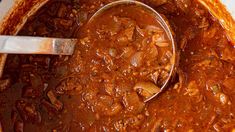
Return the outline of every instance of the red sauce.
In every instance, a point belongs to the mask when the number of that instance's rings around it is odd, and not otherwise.
[[[235,62],[235,52],[234,48],[227,39],[224,30],[216,20],[195,0],[162,0],[158,1],[152,0],[142,0],[167,18],[174,34],[177,46],[181,50],[179,68],[173,82],[169,86],[167,90],[149,102],[144,103],[143,91],[135,89],[136,85],[143,87],[145,86],[159,88],[164,77],[156,78],[155,68],[161,65],[166,69],[169,59],[160,59],[172,48],[169,46],[165,48],[156,46],[157,43],[137,46],[145,38],[150,37],[152,42],[152,34],[143,37],[141,31],[146,29],[147,25],[153,25],[163,31],[154,18],[146,14],[146,18],[130,8],[124,8],[127,12],[123,13],[119,10],[114,9],[97,20],[96,24],[86,25],[87,20],[100,8],[111,1],[107,0],[84,0],[70,2],[66,0],[60,1],[53,0],[46,5],[29,20],[19,34],[24,35],[47,36],[79,38],[81,42],[77,45],[75,54],[71,57],[65,56],[60,57],[54,56],[26,55],[10,55],[7,62],[4,77],[0,82],[0,118],[2,129],[6,131],[110,131],[232,131],[235,127],[235,122],[234,118],[235,110],[234,102],[235,98],[235,72],[234,68]],[[148,56],[140,61],[136,59],[132,64],[130,60],[133,56],[138,58],[142,56]],[[120,21],[126,21],[118,31],[116,27]],[[157,53],[152,51],[156,47],[158,52],[157,57],[148,57]],[[125,58],[119,57],[124,51],[128,51]],[[166,43],[170,39],[166,37]],[[164,33],[159,36],[166,36]]]

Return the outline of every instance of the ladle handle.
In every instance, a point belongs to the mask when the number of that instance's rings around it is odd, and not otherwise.
[[[73,54],[75,45],[77,40],[75,39],[69,39],[53,38],[39,37],[19,36],[6,36],[0,35],[0,53],[13,54],[43,54],[62,55],[71,55]]]

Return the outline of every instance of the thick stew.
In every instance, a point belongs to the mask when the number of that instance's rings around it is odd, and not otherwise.
[[[75,38],[79,39],[75,52],[72,56],[19,55],[9,55],[7,61],[3,77],[0,81],[0,131],[31,132],[67,132],[88,131],[93,132],[100,131],[109,132],[113,131],[150,132],[157,132],[186,131],[190,132],[205,131],[235,131],[235,49],[227,38],[223,29],[215,18],[195,0],[140,0],[155,9],[166,19],[172,31],[179,52],[179,66],[173,79],[167,89],[151,101],[145,103],[145,100],[154,94],[159,92],[167,79],[174,63],[172,45],[165,31],[150,13],[139,11],[138,7],[132,6],[112,9],[94,21],[87,23],[90,17],[100,8],[115,0],[52,0],[27,21],[19,35]]]

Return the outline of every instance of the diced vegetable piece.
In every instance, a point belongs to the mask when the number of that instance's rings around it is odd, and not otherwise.
[[[161,72],[158,71],[154,72],[152,75],[151,73],[151,78],[156,85],[158,83],[159,75],[160,77],[160,73]]]
[[[220,93],[219,95],[219,99],[222,105],[226,105],[227,104],[229,100],[228,96],[223,93]]]
[[[155,33],[163,33],[164,32],[163,29],[162,29],[159,27],[151,25],[149,25],[144,29],[146,29],[149,35],[151,35]]]
[[[212,92],[215,94],[216,94],[221,91],[221,87],[220,89],[219,85],[215,85],[211,87]]]
[[[145,98],[148,98],[159,92],[160,92],[160,88],[153,83],[151,82],[139,82],[135,84],[134,89],[136,91],[142,96]]]
[[[140,67],[143,63],[143,59],[144,53],[142,52],[138,52],[136,53],[132,56],[130,61],[132,66],[136,67]]]
[[[113,57],[116,57],[117,55],[117,50],[114,48],[110,48],[109,51],[109,55]]]
[[[222,90],[220,84],[217,84],[219,83],[213,80],[208,80],[206,83],[207,89],[213,91],[211,92],[215,95],[221,92],[222,92]]]
[[[165,47],[169,46],[169,43],[165,42],[157,42],[156,45],[160,47]]]
[[[163,33],[158,33],[160,34],[154,34],[152,37],[152,42],[159,47],[165,47],[169,46],[169,44],[166,39]]]
[[[143,29],[141,29],[137,24],[136,26],[136,30],[143,38],[145,35],[145,33]]]

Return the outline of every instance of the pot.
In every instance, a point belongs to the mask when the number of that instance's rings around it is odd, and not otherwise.
[[[2,2],[0,2],[0,12],[2,12],[0,15],[0,34],[5,35],[17,35],[17,34],[26,22],[28,18],[34,14],[41,7],[49,1],[50,0],[2,0]],[[214,17],[218,19],[223,27],[224,27],[227,33],[228,38],[232,41],[233,44],[235,44],[235,9],[233,5],[235,5],[235,1],[227,0],[197,0],[208,9]],[[5,63],[7,56],[7,54],[1,54],[0,57],[0,78],[2,75]]]
[[[5,15],[1,16],[3,18],[1,23],[0,26],[0,34],[17,35],[27,20],[28,19],[41,7],[49,1],[50,0],[31,0],[30,2],[22,0],[18,0],[15,4],[13,1],[9,7],[5,6],[3,7],[5,7],[4,11]],[[230,8],[228,8],[224,7],[221,3],[216,1],[212,2],[211,1],[213,0],[197,0],[202,4],[207,8],[208,8],[212,15],[219,20],[222,26],[226,29],[228,37],[229,37],[231,41],[235,42],[233,39],[233,31],[232,33],[234,26],[234,19],[233,19],[231,14],[226,10]],[[7,59],[7,54],[2,54],[4,55],[0,55],[0,74],[2,74],[6,59]],[[45,90],[45,96],[47,96],[51,95],[51,89],[50,92]],[[226,103],[226,95],[223,96],[225,96],[222,101]],[[195,84],[196,85],[193,81],[192,86]],[[1,123],[0,125],[0,132],[1,130]],[[20,93],[16,91],[15,93]],[[5,1],[7,5],[7,3],[5,0],[4,3]],[[2,9],[1,6],[0,9]],[[11,97],[12,96],[8,97],[11,98]],[[6,124],[2,125],[5,126],[5,125]],[[52,94],[53,96],[53,91]]]

